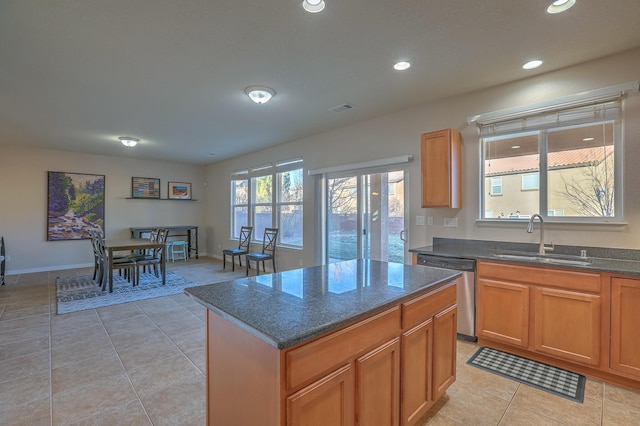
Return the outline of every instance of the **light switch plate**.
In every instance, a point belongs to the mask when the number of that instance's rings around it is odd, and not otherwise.
[[[444,218],[444,226],[447,227],[456,227],[458,226],[457,219],[456,217],[452,218]]]
[[[428,226],[432,226],[433,224],[433,216],[428,216],[427,219],[427,224]]]
[[[416,226],[424,226],[425,224],[425,216],[416,216]]]

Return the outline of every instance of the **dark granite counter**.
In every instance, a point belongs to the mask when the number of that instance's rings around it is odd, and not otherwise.
[[[185,292],[207,308],[278,349],[285,349],[370,316],[427,291],[436,289],[461,273],[442,269],[366,260],[353,260],[338,263],[245,278],[227,282],[187,288]]]
[[[640,250],[595,247],[556,245],[553,253],[548,253],[543,256],[536,256],[539,244],[476,240],[433,238],[433,246],[413,248],[408,251],[415,253],[433,254],[438,256],[511,262],[516,263],[542,265],[550,267],[556,267],[633,275],[640,275]],[[587,260],[591,263],[585,265],[562,265],[546,263],[543,258],[555,258],[559,259],[580,260]],[[523,259],[506,259],[495,256],[495,254],[531,254],[531,258]],[[586,259],[580,257],[581,250],[585,250],[587,254]]]

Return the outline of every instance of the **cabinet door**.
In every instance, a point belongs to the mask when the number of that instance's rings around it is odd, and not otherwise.
[[[402,366],[402,425],[411,425],[417,420],[433,405],[432,388],[432,358],[433,336],[433,319],[429,319],[402,334],[401,352]]]
[[[421,138],[421,160],[422,182],[422,207],[440,207],[461,208],[461,203],[461,140],[460,133],[452,129],[448,129],[424,134]]]
[[[356,360],[356,417],[358,425],[398,426],[400,418],[400,339],[396,338],[389,342],[361,357]]]
[[[521,347],[526,348],[529,342],[529,286],[520,284],[479,278],[477,284],[477,320],[476,329],[478,336]]]
[[[433,385],[432,398],[435,403],[445,392],[448,387],[455,381],[456,372],[457,318],[457,306],[455,305],[450,308],[437,314],[434,318],[433,335]]]
[[[328,425],[345,426],[353,426],[355,421],[354,408],[354,385],[353,368],[349,364],[304,388],[287,398],[287,426],[324,426]]]
[[[599,295],[586,294],[547,288],[535,288],[534,293],[535,314],[534,331],[534,350],[556,357],[588,365],[597,366],[600,362],[601,320],[601,299]]]
[[[640,280],[632,279],[612,278],[611,301],[611,369],[629,374],[635,377],[640,377],[640,339],[637,334],[640,329]]]

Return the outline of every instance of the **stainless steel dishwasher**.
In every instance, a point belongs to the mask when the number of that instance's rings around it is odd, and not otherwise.
[[[457,331],[458,338],[473,341],[477,340],[475,333],[475,260],[441,256],[430,254],[419,253],[417,256],[417,264],[421,265],[458,271],[462,272],[462,277],[458,280],[457,293],[458,317]]]

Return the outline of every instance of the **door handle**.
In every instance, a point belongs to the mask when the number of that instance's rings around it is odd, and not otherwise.
[[[405,242],[407,242],[407,230],[401,230],[400,233],[400,239]]]

